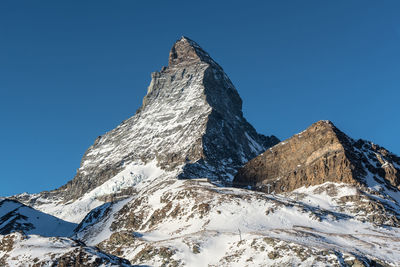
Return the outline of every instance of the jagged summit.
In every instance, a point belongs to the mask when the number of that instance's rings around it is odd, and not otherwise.
[[[181,39],[177,40],[171,49],[169,55],[169,66],[171,67],[184,64],[190,64],[202,61],[209,64],[216,64],[214,60],[210,57],[208,53],[203,50],[196,42],[188,38],[189,37],[182,36]]]

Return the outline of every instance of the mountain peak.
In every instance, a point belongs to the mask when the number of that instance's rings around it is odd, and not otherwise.
[[[335,125],[329,120],[320,120],[316,122],[312,125],[328,126],[335,127]]]
[[[242,112],[242,101],[236,89],[221,67],[195,42],[186,37],[181,37],[173,46],[170,53],[169,66],[153,73],[152,78],[142,105],[133,117],[126,120],[113,130],[96,139],[95,143],[86,151],[75,178],[53,193],[62,195],[66,200],[77,199],[105,183],[127,168],[140,165],[154,164],[163,170],[180,172],[179,178],[192,178],[207,177],[211,179],[230,182],[238,169],[246,162],[258,155],[267,148],[278,142],[278,138],[260,135],[245,119]],[[133,175],[129,181],[130,188],[143,178]],[[118,194],[128,187],[117,187]]]
[[[170,67],[178,65],[184,65],[196,63],[201,62],[212,63],[216,64],[212,59],[207,52],[206,52],[194,41],[188,38],[189,37],[182,36],[181,39],[177,40],[171,49],[169,55],[169,65]]]
[[[329,120],[319,120],[308,127],[305,131],[314,131],[312,132],[319,131],[330,131],[336,133],[342,132],[335,126],[335,124]],[[341,135],[343,134],[338,134]]]

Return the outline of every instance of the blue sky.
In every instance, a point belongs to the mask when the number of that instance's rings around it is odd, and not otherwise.
[[[125,119],[133,115],[140,105],[150,80],[150,73],[167,64],[169,49],[182,34],[198,42],[224,69],[235,85],[243,100],[244,115],[260,133],[273,134],[283,139],[303,130],[317,120],[331,119],[339,128],[354,138],[368,139],[400,155],[399,87],[400,83],[400,1],[147,1],[14,1],[2,0],[0,4],[0,155],[1,179],[0,196],[24,192],[37,192],[56,188],[73,178],[83,153],[94,141],[96,137],[112,129]]]

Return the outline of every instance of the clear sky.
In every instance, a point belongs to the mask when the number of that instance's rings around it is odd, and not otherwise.
[[[224,69],[235,85],[243,100],[244,115],[260,133],[273,134],[283,139],[303,130],[317,120],[328,119],[353,138],[368,139],[400,155],[399,85],[400,78],[400,1],[353,1],[349,0],[327,1],[142,1],[44,1],[1,0],[0,6],[0,197],[26,191],[32,193],[56,188],[73,178],[83,153],[94,141],[96,137],[114,128],[123,120],[133,115],[140,105],[150,80],[150,73],[167,64],[169,51],[174,42],[184,35],[198,42]]]

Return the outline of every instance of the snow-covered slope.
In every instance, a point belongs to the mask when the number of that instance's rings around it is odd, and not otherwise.
[[[71,223],[39,211],[34,209],[14,200],[4,199],[0,201],[0,234],[2,235],[11,233],[16,231],[25,233],[26,234],[35,234],[45,236],[67,236],[71,235],[77,224]]]
[[[148,183],[138,183],[136,193],[127,199],[105,205],[89,214],[83,222],[74,237],[100,247],[104,250],[128,259],[135,264],[158,266],[164,263],[192,266],[285,266],[290,265],[317,266],[342,266],[358,264],[362,266],[374,266],[378,264],[398,267],[400,232],[399,224],[400,216],[400,191],[394,187],[398,157],[383,148],[365,141],[355,141],[349,138],[348,144],[353,150],[352,158],[360,169],[357,173],[364,174],[359,179],[360,183],[351,184],[328,182],[279,194],[269,194],[245,189],[222,187],[210,183],[206,175],[204,179],[190,180],[176,180],[176,173],[166,173]],[[386,174],[378,169],[382,167],[388,169],[385,180],[380,175]],[[367,155],[364,159],[359,154]],[[327,177],[320,177],[323,182]]]
[[[80,238],[91,245],[96,245],[105,251],[127,258],[134,264],[158,266],[166,262],[190,266],[271,266],[283,266],[300,264],[304,266],[337,266],[344,262],[358,261],[370,264],[377,262],[395,266],[400,260],[398,244],[400,240],[400,229],[395,226],[389,226],[373,220],[373,216],[382,216],[381,210],[369,209],[378,203],[366,192],[352,185],[329,183],[307,188],[301,188],[288,194],[274,195],[242,189],[218,187],[204,180],[177,180],[172,177],[154,183],[143,189],[134,197],[103,208],[110,211],[101,212],[99,223],[89,224],[74,237]],[[393,202],[399,212],[398,203]]]
[[[76,200],[66,202],[52,197],[48,198],[42,194],[32,194],[34,195],[25,194],[17,195],[16,198],[25,200],[25,203],[33,203],[34,207],[42,211],[50,214],[64,220],[74,223],[80,223],[91,210],[109,201],[114,201],[132,194],[137,190],[138,184],[144,185],[150,183],[155,179],[167,172],[156,166],[156,163],[153,161],[146,164],[137,164],[135,163],[127,164],[123,170],[101,185],[86,193],[81,197]],[[175,171],[174,174],[177,175],[179,171]]]
[[[102,266],[107,267],[116,266],[131,266],[129,261],[110,255],[104,253],[94,247],[89,247],[78,241],[67,238],[53,237],[44,237],[36,235],[31,235],[27,236],[20,233],[14,233],[4,236],[0,235],[0,266],[8,267],[49,266],[81,266],[89,267]]]

